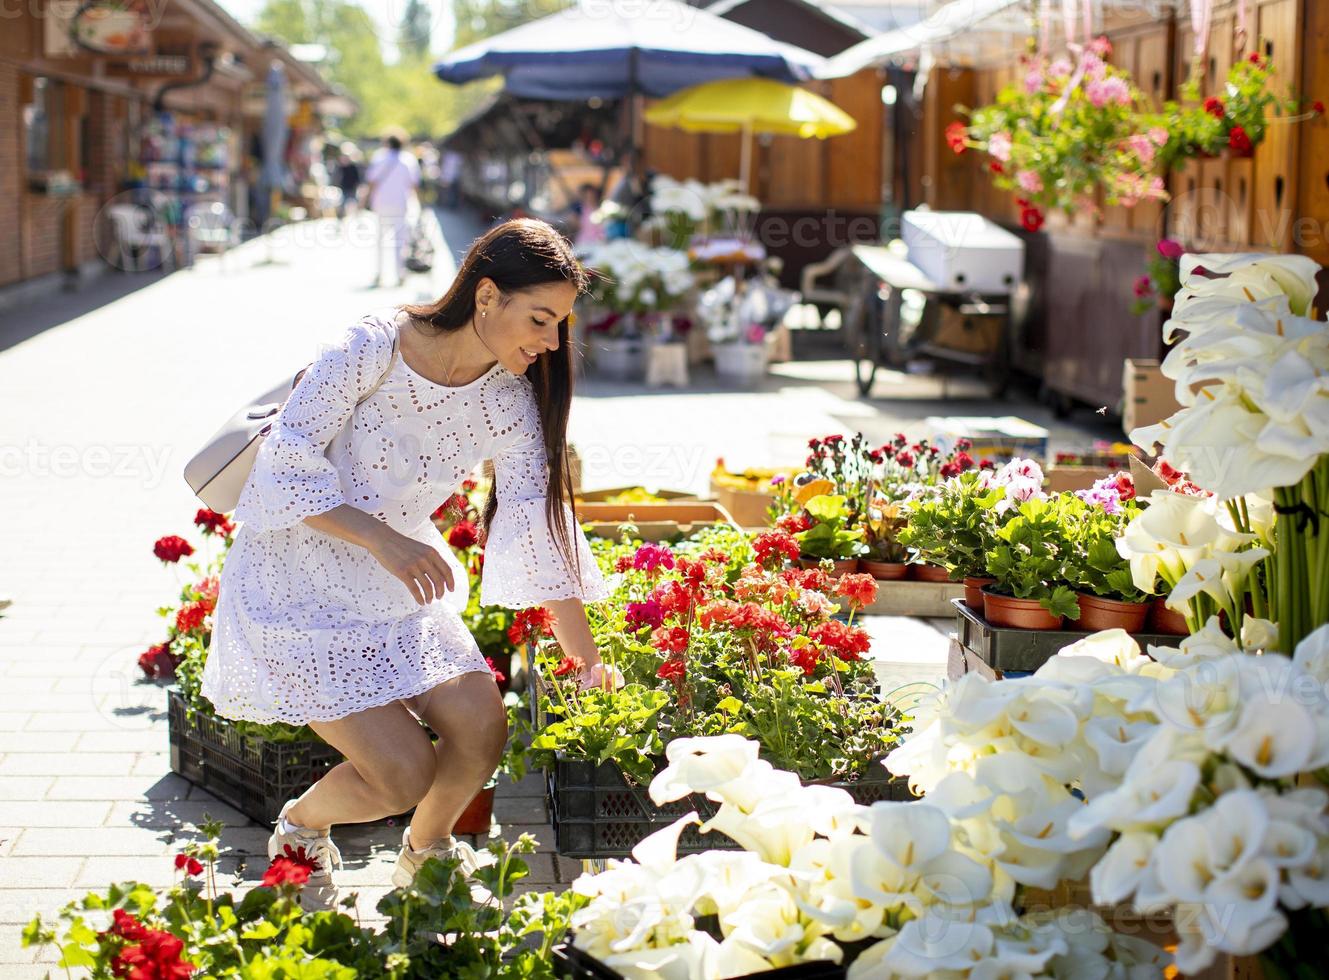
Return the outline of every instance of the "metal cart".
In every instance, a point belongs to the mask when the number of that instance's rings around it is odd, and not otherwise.
[[[941,365],[944,386],[949,367],[981,375],[993,399],[1005,393],[1011,373],[1013,295],[1009,292],[981,292],[957,290],[935,283],[907,259],[901,245],[854,245],[851,250],[858,270],[855,283],[848,287],[848,301],[842,309],[846,345],[854,361],[858,389],[865,398],[871,391],[878,367],[901,369],[913,360],[928,359]]]

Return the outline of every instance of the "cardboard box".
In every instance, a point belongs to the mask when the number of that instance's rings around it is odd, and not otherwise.
[[[638,537],[646,541],[663,541],[680,534],[689,534],[703,527],[721,524],[736,525],[732,515],[720,505],[712,501],[681,501],[659,504],[627,504],[585,503],[578,508],[578,519],[590,534],[613,539],[620,538],[624,524],[636,525]]]
[[[764,528],[769,526],[767,511],[774,494],[761,491],[738,490],[720,485],[712,479],[711,486],[711,496],[731,515],[738,526],[745,528]]]
[[[1162,375],[1159,361],[1146,359],[1129,359],[1124,360],[1123,375],[1123,430],[1128,436],[1134,429],[1155,424],[1172,415],[1181,408],[1175,397],[1175,382]]]
[[[1054,464],[1045,469],[1045,485],[1048,493],[1071,492],[1088,489],[1098,480],[1110,476],[1118,470],[1103,466],[1062,465]]]
[[[939,307],[937,327],[931,341],[933,346],[968,354],[981,355],[994,355],[999,348],[1005,328],[1006,315],[965,315],[952,306],[943,304]]]
[[[608,502],[609,498],[631,490],[640,489],[639,485],[626,485],[581,492],[576,495],[580,502],[595,503],[601,503]],[[653,495],[668,501],[685,500],[691,501],[700,499],[698,494],[685,491],[666,489],[647,490]]]

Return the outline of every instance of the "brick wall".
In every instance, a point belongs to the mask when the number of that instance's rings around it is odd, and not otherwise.
[[[0,229],[9,229],[8,233],[0,234],[0,286],[13,283],[22,278],[20,251],[20,236],[12,233],[20,224],[20,176],[21,172],[20,121],[18,102],[18,71],[13,66],[0,62]]]
[[[22,246],[22,278],[27,279],[59,271],[62,267],[60,251],[61,237],[61,223],[64,219],[65,208],[74,202],[68,199],[28,193],[23,193]]]

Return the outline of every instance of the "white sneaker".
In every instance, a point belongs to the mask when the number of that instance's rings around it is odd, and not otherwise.
[[[332,840],[329,832],[308,829],[285,820],[286,812],[298,801],[290,800],[283,805],[268,844],[268,855],[270,860],[285,854],[288,847],[293,851],[303,848],[306,854],[315,860],[317,867],[299,891],[299,904],[304,911],[328,910],[335,906],[338,896],[338,888],[332,878],[332,868],[342,866],[340,852]]]
[[[472,846],[465,841],[450,836],[421,850],[414,850],[410,844],[410,825],[403,829],[402,847],[391,877],[392,885],[401,888],[409,887],[413,882],[416,874],[425,861],[435,857],[441,860],[454,859],[459,861],[458,873],[469,879],[480,866],[479,857]],[[481,905],[498,905],[491,892],[478,883],[470,882],[470,889],[474,902]]]

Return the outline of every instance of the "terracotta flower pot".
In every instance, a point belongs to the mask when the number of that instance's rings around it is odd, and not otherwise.
[[[964,600],[965,605],[972,609],[980,611],[984,609],[984,601],[983,588],[996,580],[986,577],[968,576],[963,579],[965,593]]]
[[[1040,630],[1058,629],[1062,625],[1063,617],[1051,614],[1041,606],[1037,600],[1023,599],[996,594],[985,587],[983,591],[984,605],[984,616],[992,625],[1019,629]]]
[[[915,563],[908,566],[910,573],[909,577],[915,580],[921,581],[945,583],[951,581],[947,568],[927,563]]]
[[[839,576],[857,571],[861,559],[855,558],[833,559],[833,574]],[[798,562],[801,567],[806,569],[819,567],[821,559],[803,556],[799,557]]]
[[[495,787],[491,785],[481,789],[459,816],[453,828],[455,834],[487,835],[490,831]]]
[[[1151,606],[1151,602],[1124,602],[1082,593],[1077,594],[1080,614],[1075,623],[1079,629],[1092,632],[1120,628],[1133,635],[1142,631]]]
[[[1165,597],[1158,597],[1148,604],[1147,625],[1148,631],[1161,634],[1185,636],[1190,632],[1183,615],[1167,607]]]
[[[862,571],[871,575],[876,580],[900,580],[905,579],[910,566],[904,563],[879,561],[868,559],[859,559],[859,566]]]

